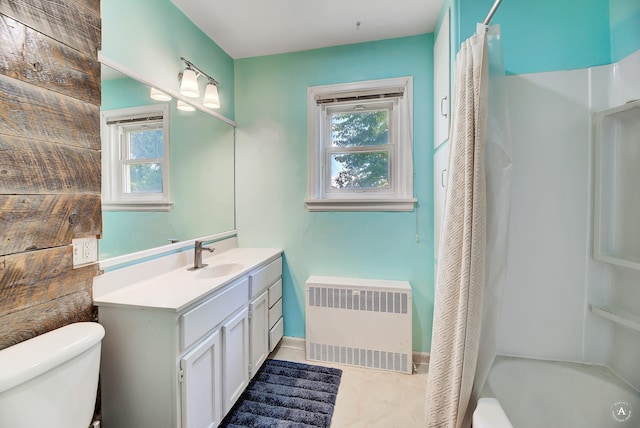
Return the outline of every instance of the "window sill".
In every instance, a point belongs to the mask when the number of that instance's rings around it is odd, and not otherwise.
[[[417,198],[409,198],[405,199],[309,199],[305,200],[306,207],[310,211],[381,211],[406,212],[412,212],[417,201]]]
[[[102,210],[105,211],[170,211],[172,207],[172,202],[102,202]]]

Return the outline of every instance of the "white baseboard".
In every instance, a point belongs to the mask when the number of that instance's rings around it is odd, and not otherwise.
[[[429,365],[430,357],[430,353],[422,352],[413,352],[413,363],[417,365]]]
[[[284,348],[288,348],[293,349],[304,351],[306,352],[306,342],[304,338],[301,338],[284,336],[279,346]]]

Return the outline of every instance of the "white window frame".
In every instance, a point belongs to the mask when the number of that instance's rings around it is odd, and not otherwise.
[[[308,163],[308,197],[305,201],[308,211],[413,211],[417,199],[413,197],[412,109],[413,77],[408,77],[308,87],[308,124],[309,128],[308,141],[309,152]],[[389,107],[389,144],[384,147],[380,146],[357,148],[331,148],[330,128],[330,113],[343,110],[352,111],[356,105],[364,106],[365,111]],[[368,188],[355,188],[336,189],[331,186],[330,168],[331,154],[359,151],[367,152],[380,151],[389,151],[389,187],[384,189]],[[369,98],[386,93],[386,98]],[[368,98],[355,99],[364,96]]]
[[[108,211],[169,211],[172,206],[170,195],[170,181],[169,166],[170,162],[169,127],[169,105],[150,105],[145,106],[105,111],[101,112],[102,156],[102,209]],[[127,125],[115,123],[111,125],[107,123],[139,118],[162,116],[163,142],[163,158],[156,160],[162,164],[162,193],[126,193],[122,190],[125,179],[124,168],[128,163],[122,157],[123,143],[120,136],[122,131]]]

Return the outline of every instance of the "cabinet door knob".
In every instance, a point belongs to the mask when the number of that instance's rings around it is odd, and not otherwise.
[[[444,108],[444,104],[447,100],[448,99],[448,95],[445,96],[445,97],[441,99],[440,105],[441,115],[445,117],[449,116],[448,115],[448,113]]]
[[[446,168],[441,171],[441,187],[446,187],[445,179],[445,175],[446,175],[447,170]]]

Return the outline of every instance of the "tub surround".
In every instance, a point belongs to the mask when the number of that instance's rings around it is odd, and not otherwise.
[[[591,255],[593,243],[594,133],[594,113],[625,104],[630,100],[640,98],[637,76],[640,71],[640,50],[617,63],[585,69],[507,76],[506,80],[509,92],[510,122],[513,141],[514,174],[506,287],[502,308],[498,353],[556,360],[593,362],[607,365],[636,387],[640,384],[637,367],[616,367],[614,353],[632,361],[631,355],[638,355],[637,332],[629,331],[633,336],[621,341],[614,352],[615,330],[629,330],[591,313],[590,307],[612,307],[636,316],[640,315],[637,294],[624,292],[622,282],[637,285],[637,272],[593,259]],[[540,307],[545,307],[545,317],[539,318]],[[625,279],[616,277],[615,272],[625,272]]]
[[[500,403],[494,402],[494,406],[479,406],[477,410],[477,418],[490,417],[492,412],[501,407],[513,426],[520,428],[555,427],[577,427],[594,428],[637,427],[637,416],[634,411],[629,418],[623,414],[613,415],[618,406],[623,406],[623,412],[629,405],[634,410],[640,407],[640,393],[607,367],[602,365],[542,360],[503,356],[497,356],[481,395],[483,397],[496,397]],[[494,424],[481,426],[505,428],[512,425]]]
[[[588,303],[591,310],[586,316],[586,333],[585,348],[587,361],[605,364],[636,388],[640,388],[640,372],[637,365],[637,357],[640,353],[640,343],[637,329],[640,325],[640,289],[638,285],[640,278],[640,270],[629,267],[601,261],[594,257],[589,262]],[[596,113],[622,106],[631,106],[630,101],[640,99],[640,84],[638,80],[640,73],[640,49],[616,63],[590,69],[590,98],[591,112]],[[628,234],[623,242],[630,242],[637,246],[637,228],[632,216],[625,220],[625,226]],[[595,168],[596,162],[594,149],[590,167],[590,181],[596,186]],[[632,174],[626,178],[627,183],[635,183]],[[637,148],[637,144],[630,138],[629,143]],[[590,144],[595,145],[595,137]],[[607,144],[616,143],[610,140]],[[594,221],[597,219],[594,211]],[[595,235],[596,230],[590,232]]]
[[[513,426],[509,420],[499,402],[496,398],[483,397],[478,400],[477,407],[473,414],[472,426],[475,428],[513,428]]]

